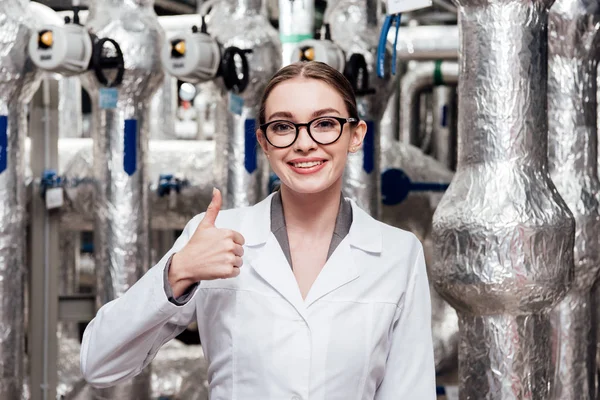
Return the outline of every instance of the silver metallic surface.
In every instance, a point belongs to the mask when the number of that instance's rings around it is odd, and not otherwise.
[[[432,153],[434,157],[449,168],[454,171],[456,162],[456,133],[455,124],[456,102],[456,92],[455,87],[441,85],[443,86],[436,86],[433,90],[433,114]]]
[[[571,285],[575,226],[573,216],[551,181],[547,165],[547,14],[552,1],[505,0],[486,4],[475,0],[460,0],[458,5],[461,43],[461,65],[458,92],[458,165],[454,178],[439,205],[433,219],[434,262],[431,277],[438,291],[458,312],[460,320],[459,381],[461,399],[549,399],[554,385],[553,349],[551,345],[550,309],[563,299]]]
[[[396,46],[398,59],[403,60],[457,60],[459,56],[458,50],[459,46],[459,37],[458,26],[454,25],[442,25],[438,26],[432,25],[426,25],[422,26],[404,26],[400,29]],[[393,45],[395,38],[395,29],[391,29],[388,36],[388,42]]]
[[[80,80],[77,75],[72,77],[60,77],[58,83],[58,98],[59,102],[58,107],[59,137],[82,137],[83,133],[82,122],[82,89]]]
[[[570,293],[556,310],[558,322],[555,326],[556,335],[560,340],[559,367],[554,398],[563,400],[580,400],[595,399],[596,364],[594,351],[590,351],[591,340],[595,346],[595,328],[592,324],[591,291],[600,271],[600,250],[597,245],[600,234],[600,219],[598,197],[600,186],[598,179],[596,95],[598,30],[600,21],[600,5],[596,2],[576,0],[557,0],[552,7],[549,16],[548,50],[549,56],[548,83],[548,123],[549,127],[548,148],[549,168],[553,182],[573,214],[576,224],[574,257],[575,261],[575,279]]]
[[[152,396],[154,399],[163,398],[169,398],[187,400],[208,400],[208,379],[207,374],[208,364],[205,359],[203,349],[198,345],[187,345],[177,340],[171,340],[162,347],[157,354],[153,362],[152,383]]]
[[[163,230],[182,230],[188,221],[195,215],[204,211],[210,202],[212,189],[215,185],[213,170],[215,159],[215,141],[186,141],[182,140],[164,141],[151,140],[149,144],[147,171],[149,179],[149,200],[152,218],[151,228]],[[65,196],[65,204],[61,209],[61,228],[77,231],[93,230],[94,199],[93,150],[93,139],[79,139],[61,138],[59,142],[59,175],[66,177]],[[178,195],[174,190],[168,195],[161,197],[156,193],[160,174],[172,174],[187,183]],[[26,153],[26,162],[30,156]]]
[[[80,232],[66,230],[62,230],[59,235],[59,245],[60,263],[58,280],[58,295],[72,295],[79,292],[79,284],[77,270],[77,266],[79,262],[80,247]],[[58,321],[58,336],[62,338],[73,339],[79,340],[79,332],[78,323],[72,322]]]
[[[94,251],[97,270],[97,303],[102,305],[121,295],[142,276],[149,266],[149,224],[148,180],[146,168],[149,131],[149,112],[150,100],[163,79],[160,57],[160,47],[164,40],[164,33],[157,20],[152,0],[104,0],[91,3],[86,27],[100,38],[109,37],[118,42],[124,55],[125,72],[122,84],[118,88],[118,107],[113,109],[100,108],[99,96],[101,88],[92,72],[82,76],[82,82],[92,99],[92,135],[94,144],[95,222]],[[96,399],[150,399],[150,373],[148,369],[126,383],[110,388],[96,391]],[[124,168],[125,120],[137,120],[135,171],[129,175]]]
[[[400,137],[402,141],[419,146],[419,101],[424,91],[440,84],[451,85],[456,85],[458,82],[459,68],[457,62],[449,62],[424,62],[418,63],[403,76],[400,83]]]
[[[433,262],[433,243],[431,239],[431,223],[434,212],[443,194],[438,192],[411,192],[403,203],[392,206],[382,205],[382,222],[413,232],[423,244],[426,263],[429,269]],[[402,142],[394,141],[389,144],[387,148],[382,150],[382,172],[391,167],[401,169],[415,182],[449,183],[454,175],[443,164],[424,154],[417,148]],[[457,366],[458,340],[458,318],[455,310],[439,296],[435,289],[431,286],[432,320],[432,327],[436,372],[454,371]]]
[[[374,122],[375,130],[366,134],[374,136],[374,169],[369,173],[363,169],[364,152],[363,148],[348,158],[345,175],[344,190],[352,198],[364,209],[377,219],[381,215],[380,148],[380,140],[379,125],[390,97],[394,91],[397,76],[391,76],[391,52],[388,45],[385,66],[386,73],[384,78],[378,78],[376,71],[376,55],[381,22],[381,3],[368,0],[341,0],[327,8],[327,20],[331,25],[331,39],[344,50],[347,58],[356,53],[364,55],[369,71],[369,86],[375,90],[374,94],[359,96],[357,100],[358,111],[361,119]]]
[[[150,138],[163,140],[176,139],[175,126],[176,113],[178,105],[177,80],[172,76],[164,72],[164,77],[160,86],[152,98],[150,105]]]
[[[27,12],[29,1],[0,1],[0,116],[7,116],[6,169],[0,173],[0,378],[0,399],[20,399],[23,387],[24,321],[24,284],[23,275],[25,271],[24,259],[25,237],[25,202],[23,156],[24,141],[27,134],[27,116],[25,105],[31,98],[39,84],[39,74],[28,57],[26,51],[30,33],[30,29],[34,28]]]
[[[228,96],[227,128],[227,135],[217,135],[215,140],[219,141],[217,148],[226,154],[227,166],[225,179],[227,183],[224,208],[240,207],[253,204],[265,197],[267,193],[268,164],[260,150],[254,134],[245,135],[246,120],[255,120],[258,116],[259,101],[263,91],[270,78],[281,66],[281,57],[282,51],[277,32],[262,12],[262,0],[227,0],[215,4],[208,25],[209,32],[225,47],[235,46],[241,49],[252,49],[251,53],[246,54],[248,60],[250,79],[248,86],[237,98],[244,104],[236,110],[235,102]],[[257,169],[249,171],[244,167],[244,159],[246,140],[251,140],[256,149]]]

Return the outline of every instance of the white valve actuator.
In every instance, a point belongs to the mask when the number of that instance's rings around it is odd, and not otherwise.
[[[80,74],[88,69],[92,55],[93,44],[91,36],[86,28],[77,24],[69,24],[62,26],[47,26],[41,29],[37,30],[36,34],[31,35],[28,45],[28,51],[33,62],[40,68],[45,70],[59,73],[65,76]]]
[[[296,48],[292,53],[291,63],[298,61],[319,61],[327,64],[338,71],[343,73],[345,66],[345,55],[342,49],[336,44],[330,40],[322,40],[308,39],[297,44]]]
[[[200,32],[179,35],[170,39],[163,48],[161,53],[162,63],[167,72],[181,80],[196,84],[208,81],[214,79],[217,74],[221,60],[220,46],[209,34]]]

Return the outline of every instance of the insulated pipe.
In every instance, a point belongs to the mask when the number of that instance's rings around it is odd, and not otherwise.
[[[26,51],[31,31],[34,27],[28,15],[28,0],[0,2],[0,188],[0,274],[0,378],[0,399],[21,399],[23,387],[24,321],[24,284],[25,212],[26,208],[24,187],[23,153],[24,141],[27,134],[27,114],[25,106],[31,99],[40,82],[39,74],[29,59]]]
[[[304,40],[313,38],[315,29],[314,25],[315,19],[315,4],[314,0],[278,0],[279,8],[279,26],[280,38],[282,46],[282,59],[287,66],[287,60],[292,60],[292,55],[298,44]]]
[[[567,206],[556,190],[549,176],[547,161],[547,15],[552,1],[501,0],[490,2],[458,0],[461,44],[461,63],[458,93],[458,162],[456,174],[437,209],[433,221],[433,240],[435,244],[435,262],[430,272],[438,292],[458,311],[460,335],[459,354],[459,386],[461,399],[549,399],[554,382],[554,366],[550,310],[563,299],[572,283],[575,222]]]
[[[459,38],[457,25],[433,25],[429,26],[415,26],[401,27],[399,32],[396,46],[398,59],[403,60],[456,60],[459,58],[458,49]],[[395,37],[395,29],[391,29],[388,35],[388,41],[390,44],[394,43]]]
[[[68,77],[60,76],[58,83],[58,111],[59,137],[72,137],[77,138],[83,136],[82,111],[82,90],[80,78],[78,76]]]
[[[402,77],[400,85],[400,140],[415,146],[419,146],[420,142],[419,133],[419,101],[424,91],[438,85],[456,85],[458,82],[459,68],[457,62],[447,62],[438,61],[434,62],[422,62],[409,71]]]
[[[281,67],[281,47],[277,32],[262,12],[262,0],[227,0],[216,4],[211,12],[208,30],[214,38],[226,48],[232,46],[251,51],[246,54],[249,70],[249,81],[247,86],[239,95],[232,92],[227,93],[227,132],[216,136],[218,160],[226,160],[226,164],[221,166],[225,173],[223,178],[227,183],[224,197],[226,208],[242,207],[256,203],[267,194],[269,168],[256,140],[257,121],[259,102],[263,91],[270,78]],[[223,94],[226,91],[222,85]]]
[[[164,76],[158,89],[152,98],[150,104],[150,138],[167,140],[170,139],[176,139],[175,128],[176,113],[178,106],[177,79],[170,75],[164,72]]]
[[[149,266],[149,221],[148,184],[146,173],[146,163],[149,128],[149,100],[163,80],[163,74],[159,56],[164,37],[164,33],[157,20],[153,7],[154,0],[102,0],[91,3],[86,27],[100,38],[111,38],[118,43],[123,53],[125,70],[123,82],[116,87],[116,102],[112,102],[106,88],[102,86],[91,72],[82,76],[82,82],[90,95],[93,115],[92,128],[94,145],[95,211],[95,255],[97,279],[97,302],[100,306],[120,296],[143,275]],[[149,369],[139,375],[126,383],[96,391],[97,398],[114,400],[127,399],[150,399]]]
[[[600,219],[598,199],[600,184],[598,178],[596,108],[597,48],[599,41],[598,28],[600,20],[600,8],[598,3],[581,0],[557,0],[550,10],[548,44],[549,48],[548,97],[549,144],[548,148],[549,168],[553,182],[574,215],[576,224],[574,253],[575,261],[575,277],[571,291],[555,310],[554,333],[560,347],[557,380],[554,398],[562,400],[586,400],[595,399],[596,365],[595,343],[596,329],[591,290],[598,277],[600,269],[600,251],[597,244],[600,233]]]
[[[434,157],[445,165],[451,170],[455,170],[456,148],[456,131],[454,127],[456,104],[455,105],[456,95],[456,91],[454,87],[442,85],[436,86],[433,90],[433,110],[432,151]]]
[[[344,50],[348,64],[353,55],[364,57],[368,71],[368,88],[373,90],[357,94],[357,102],[359,117],[367,123],[368,128],[361,150],[349,156],[344,176],[344,192],[375,218],[379,218],[381,214],[381,183],[380,150],[381,146],[379,126],[389,99],[394,91],[397,76],[391,76],[391,53],[388,48],[385,65],[386,74],[384,78],[379,78],[376,73],[376,57],[380,27],[378,16],[382,13],[380,1],[366,0],[341,0],[327,10],[327,22],[330,23],[332,40]]]

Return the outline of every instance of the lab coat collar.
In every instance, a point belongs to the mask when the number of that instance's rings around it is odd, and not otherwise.
[[[380,253],[382,248],[382,238],[381,229],[378,222],[363,210],[351,199],[353,218],[352,223],[348,234],[348,238],[350,245],[370,253]],[[257,246],[266,243],[271,233],[271,205],[273,193],[255,205],[250,207],[242,222],[241,233],[244,237],[246,246]]]

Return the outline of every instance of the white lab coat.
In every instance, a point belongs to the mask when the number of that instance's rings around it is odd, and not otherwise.
[[[210,400],[432,400],[436,398],[431,323],[430,296],[422,247],[415,235],[376,221],[352,202],[353,221],[349,232],[330,257],[304,300],[285,256],[270,229],[271,196],[253,207],[221,211],[215,226],[239,231],[245,238],[244,264],[237,278],[202,282],[187,304],[178,306],[168,301],[163,286],[163,270],[170,255],[183,247],[203,217],[199,214],[189,222],[169,253],[121,297],[103,306],[85,331],[81,352],[81,368],[86,381],[97,387],[110,386],[135,376],[152,360],[161,346],[196,320],[209,367]]]

